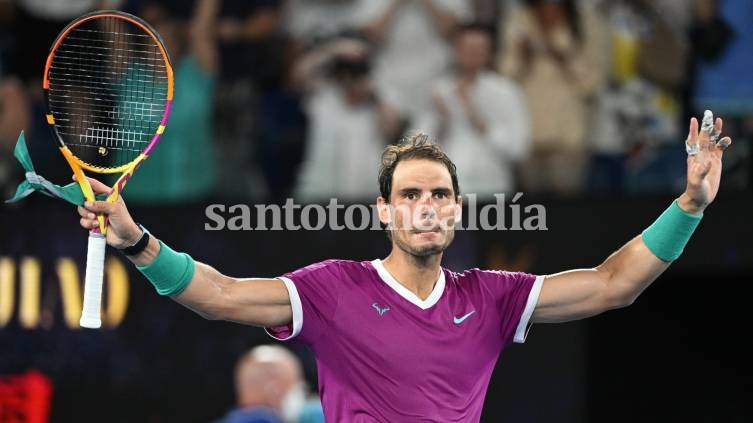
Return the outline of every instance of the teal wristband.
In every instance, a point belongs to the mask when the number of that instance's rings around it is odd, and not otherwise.
[[[159,240],[160,250],[156,258],[150,263],[145,266],[137,266],[137,268],[154,286],[159,294],[165,296],[171,296],[180,294],[188,285],[193,277],[195,270],[195,264],[193,259],[187,253],[177,253]]]
[[[704,214],[690,214],[681,209],[675,200],[662,214],[653,224],[643,231],[642,236],[643,241],[652,253],[663,261],[674,261],[682,254],[683,250],[702,218]]]

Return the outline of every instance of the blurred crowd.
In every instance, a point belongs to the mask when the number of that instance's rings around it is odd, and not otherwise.
[[[726,189],[749,190],[753,176],[750,156],[753,125],[753,3],[749,0],[179,0],[0,0],[0,186],[5,196],[23,176],[10,155],[19,131],[25,129],[35,162],[43,175],[66,180],[69,172],[55,150],[44,120],[41,77],[49,45],[63,26],[78,15],[99,8],[114,8],[133,13],[149,21],[165,39],[176,72],[175,101],[164,139],[124,192],[128,202],[147,204],[181,204],[224,198],[279,202],[291,196],[301,201],[324,201],[334,196],[345,202],[373,201],[381,149],[415,130],[428,133],[442,145],[457,164],[462,192],[488,201],[494,193],[524,192],[539,195],[624,194],[679,191],[684,186],[685,154],[683,146],[689,118],[709,109],[725,119],[725,131],[736,142],[725,158]]]

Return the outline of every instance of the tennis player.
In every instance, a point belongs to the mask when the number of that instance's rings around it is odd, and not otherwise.
[[[317,358],[319,385],[327,422],[479,421],[490,376],[501,350],[513,342],[524,342],[529,324],[563,322],[580,319],[631,304],[680,254],[719,189],[722,152],[732,143],[729,137],[718,140],[723,124],[707,114],[700,132],[696,118],[691,120],[687,142],[687,188],[653,224],[594,268],[573,270],[546,276],[474,269],[459,274],[440,267],[443,252],[453,240],[452,223],[460,218],[461,199],[455,168],[451,160],[422,134],[385,149],[379,175],[379,219],[388,226],[393,249],[386,258],[370,261],[326,260],[273,279],[237,279],[222,275],[216,270],[168,247],[133,222],[122,199],[115,203],[97,202],[79,209],[82,226],[91,230],[97,223],[94,212],[104,212],[110,219],[107,243],[125,253],[162,296],[166,295],[208,319],[226,320],[266,328],[269,334],[280,340],[296,339],[309,346]],[[410,208],[412,218],[396,212],[389,206]],[[109,188],[95,182],[92,187],[101,192]]]

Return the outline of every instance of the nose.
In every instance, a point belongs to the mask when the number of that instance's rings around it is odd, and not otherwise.
[[[420,206],[421,218],[424,219],[429,218],[433,218],[436,214],[436,210],[432,202],[433,197],[431,193],[426,193],[421,200]]]

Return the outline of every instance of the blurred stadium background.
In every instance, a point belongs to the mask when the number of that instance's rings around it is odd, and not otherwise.
[[[58,153],[44,121],[40,76],[50,43],[68,21],[92,9],[115,8],[137,14],[155,25],[168,44],[176,71],[175,105],[164,140],[124,192],[135,218],[173,246],[232,275],[273,276],[325,258],[371,259],[385,255],[389,243],[379,231],[205,231],[207,204],[283,204],[287,198],[316,203],[372,204],[377,194],[376,169],[380,149],[413,129],[431,132],[457,162],[463,192],[477,193],[480,203],[493,202],[492,192],[524,192],[520,205],[543,204],[547,211],[547,231],[466,231],[459,234],[444,263],[449,268],[481,267],[544,273],[594,265],[649,224],[684,187],[686,122],[707,108],[723,118],[735,145],[725,154],[722,190],[683,257],[631,307],[574,324],[534,327],[527,343],[504,352],[487,395],[483,422],[753,421],[751,348],[744,339],[751,320],[745,284],[753,277],[753,217],[751,145],[753,128],[753,3],[749,0],[200,0],[190,1],[0,0],[0,194],[9,199],[24,175],[11,154],[20,130],[24,130],[38,172],[59,184],[69,183],[71,172]],[[97,332],[77,328],[85,239],[73,208],[41,196],[0,207],[0,422],[207,422],[221,417],[233,404],[232,371],[236,358],[251,346],[270,341],[260,329],[204,320],[157,294],[122,257],[111,251],[106,272],[106,328]],[[315,387],[315,365],[310,353],[293,345]]]

